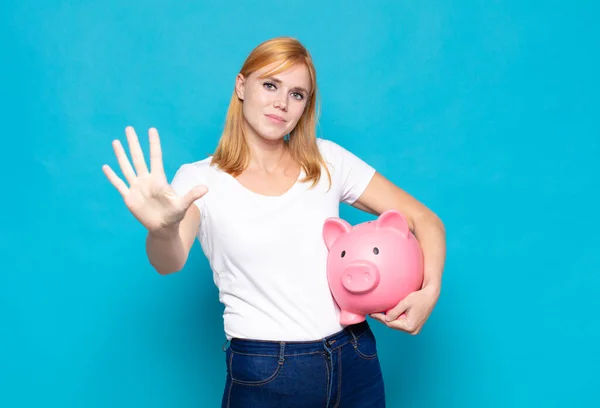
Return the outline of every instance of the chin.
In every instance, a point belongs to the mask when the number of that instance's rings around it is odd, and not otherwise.
[[[274,142],[283,139],[285,136],[285,134],[281,135],[271,135],[259,134],[260,137],[265,140],[270,142]]]
[[[262,138],[268,141],[277,141],[284,138],[287,133],[275,132],[269,129],[263,129],[265,130],[260,129],[262,130],[256,133]]]

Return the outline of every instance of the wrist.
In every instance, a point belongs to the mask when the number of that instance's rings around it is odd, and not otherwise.
[[[439,280],[425,280],[422,285],[422,289],[426,289],[437,294],[439,294],[441,290],[441,281]]]
[[[149,230],[149,235],[157,239],[166,240],[170,240],[174,238],[179,236],[179,223],[176,223],[153,230]]]

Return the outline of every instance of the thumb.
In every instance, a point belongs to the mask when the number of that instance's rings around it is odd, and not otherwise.
[[[194,187],[183,197],[183,201],[185,208],[189,208],[194,202],[204,196],[208,191],[208,187],[205,185],[198,185]]]

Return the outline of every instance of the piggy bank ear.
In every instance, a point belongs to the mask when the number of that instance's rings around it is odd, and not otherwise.
[[[326,220],[323,227],[323,237],[328,250],[332,247],[335,241],[341,236],[351,231],[352,227],[349,223],[339,218],[331,217]]]
[[[395,230],[401,233],[404,237],[408,237],[409,230],[407,221],[403,215],[399,212],[395,210],[389,210],[381,214],[376,221],[376,228],[390,228]]]

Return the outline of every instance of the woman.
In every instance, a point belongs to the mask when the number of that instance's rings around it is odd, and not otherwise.
[[[424,253],[425,277],[422,289],[411,294],[386,315],[378,313],[371,316],[389,327],[414,334],[419,332],[438,300],[445,252],[444,228],[439,218],[422,204],[384,178],[365,162],[337,144],[315,136],[317,86],[315,69],[309,53],[296,39],[285,37],[266,41],[251,52],[238,74],[220,142],[213,156],[181,166],[169,185],[164,172],[158,132],[150,128],[150,171],[146,164],[134,130],[128,126],[126,132],[133,168],[118,140],[112,144],[129,188],[106,164],[102,170],[122,195],[128,208],[148,230],[147,253],[151,263],[160,274],[174,273],[184,267],[192,244],[197,237],[210,263],[224,310],[224,327],[229,346],[226,350],[227,376],[223,398],[223,407],[385,407],[384,386],[374,337],[367,322],[344,327],[339,324],[339,312],[328,288],[325,270],[327,251],[321,236],[324,219],[339,215],[339,203],[344,202],[375,215],[394,208],[404,214]]]

